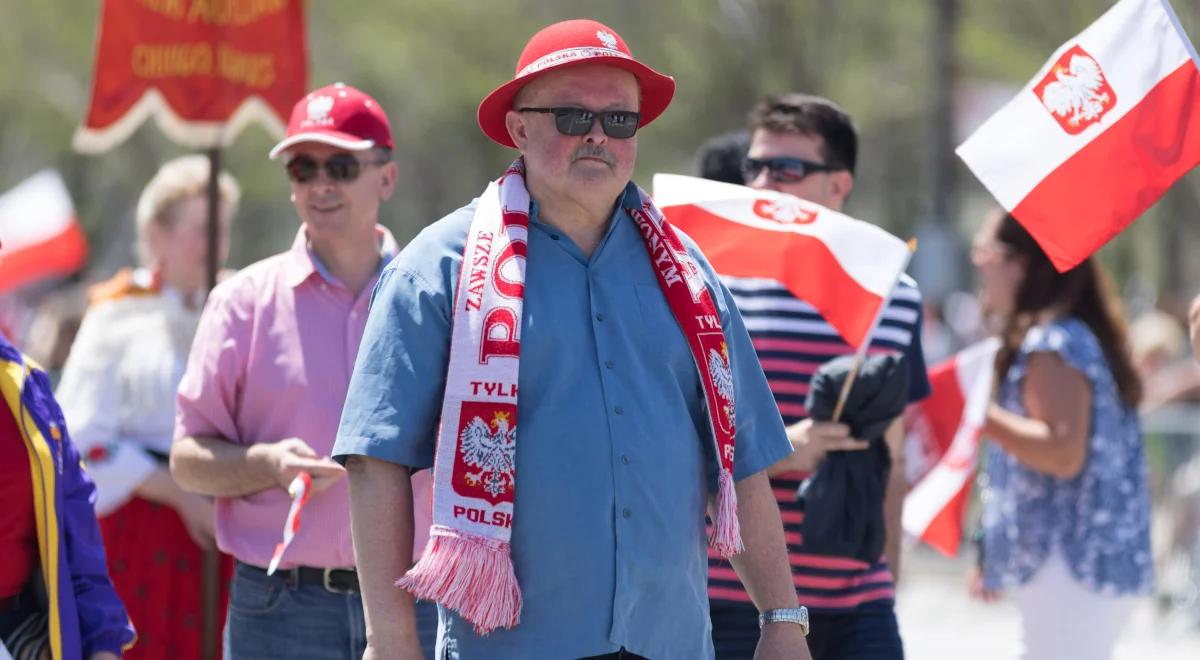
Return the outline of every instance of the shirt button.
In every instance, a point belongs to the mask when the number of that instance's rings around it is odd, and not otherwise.
[[[604,318],[605,318],[603,313],[596,313],[595,318],[598,322],[603,322]]]
[[[630,459],[629,459],[628,455],[622,455],[620,458],[622,464],[627,465],[630,463]]]
[[[628,508],[624,508],[622,511],[622,516],[625,518],[630,518],[632,514],[631,510]]]
[[[613,369],[614,367],[614,362],[611,360],[606,360],[604,364],[605,364],[605,367],[609,369]]]
[[[557,234],[550,234],[551,239],[556,241],[560,240],[560,236]]]
[[[623,407],[619,405],[618,405],[614,407],[614,410],[615,414],[620,415],[624,414],[623,413]]]

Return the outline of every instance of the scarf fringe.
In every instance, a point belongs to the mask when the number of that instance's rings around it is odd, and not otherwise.
[[[732,472],[728,470],[720,470],[719,485],[717,496],[716,518],[713,522],[713,529],[709,539],[710,546],[722,556],[726,558],[743,552],[745,548],[740,533],[740,525],[738,515],[737,497]]]
[[[510,555],[509,544],[444,528],[434,530],[419,562],[404,576],[394,583],[420,599],[437,602],[456,612],[473,624],[478,634],[485,635],[498,628],[513,628],[518,624],[522,607],[522,598]]]

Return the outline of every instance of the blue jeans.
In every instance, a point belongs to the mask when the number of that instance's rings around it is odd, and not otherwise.
[[[364,614],[360,597],[356,594],[338,594],[329,592],[319,585],[296,585],[288,582],[279,574],[268,576],[264,572],[238,562],[230,590],[230,599],[224,635],[224,657],[228,660],[274,660],[279,658],[360,660],[366,645]]]
[[[268,576],[262,571],[238,562],[230,591],[230,599],[224,635],[224,657],[228,660],[275,660],[279,658],[324,660],[341,658],[360,660],[365,650],[366,640],[363,606],[359,594],[332,594],[319,585],[291,585],[279,574]],[[427,658],[433,659],[438,620],[436,604],[417,602],[416,622],[422,648]]]

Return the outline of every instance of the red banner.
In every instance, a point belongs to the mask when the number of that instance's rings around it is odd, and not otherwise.
[[[193,148],[227,147],[246,124],[256,120],[282,135],[291,106],[305,93],[307,84],[306,42],[302,0],[103,0],[91,102],[83,125],[74,136],[74,148],[86,152],[102,152],[125,140],[147,118],[153,115],[162,129],[172,140]]]

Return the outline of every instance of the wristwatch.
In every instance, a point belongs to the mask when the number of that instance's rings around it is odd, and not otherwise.
[[[797,608],[782,608],[766,610],[759,615],[759,621],[760,631],[765,624],[781,622],[798,624],[801,628],[803,635],[807,636],[809,632],[809,617],[807,607],[802,606]]]

